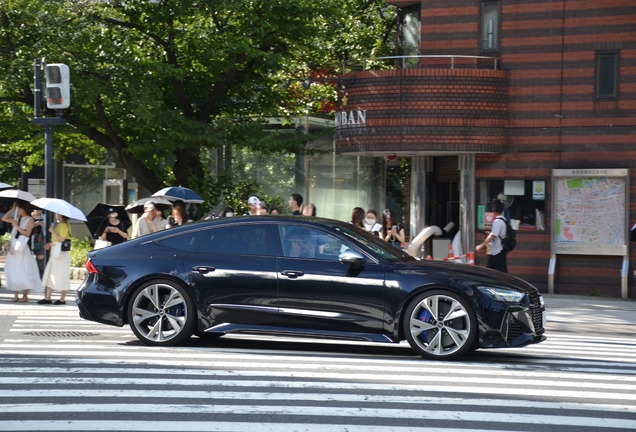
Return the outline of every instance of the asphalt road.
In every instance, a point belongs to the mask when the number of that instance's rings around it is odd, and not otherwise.
[[[421,359],[405,344],[393,345],[247,336],[206,339],[192,338],[184,347],[154,348],[142,345],[127,327],[117,328],[81,320],[72,301],[63,306],[10,303],[11,292],[0,289],[0,430],[42,431],[101,430],[134,431],[179,430],[202,431],[353,431],[357,432],[414,431],[577,431],[586,432],[636,430],[636,301],[570,296],[546,296],[548,318],[546,342],[519,349],[479,350],[456,362],[432,362]]]

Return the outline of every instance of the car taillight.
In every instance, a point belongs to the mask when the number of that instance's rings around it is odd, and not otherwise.
[[[98,272],[98,271],[91,261],[92,260],[88,259],[85,264],[85,267],[89,273],[93,274],[97,274]]]

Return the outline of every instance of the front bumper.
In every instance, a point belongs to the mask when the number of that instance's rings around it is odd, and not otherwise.
[[[539,294],[529,294],[529,304],[513,304],[497,302],[492,302],[487,309],[487,318],[484,322],[479,347],[485,348],[521,347],[546,340],[545,334],[546,315],[544,306]]]

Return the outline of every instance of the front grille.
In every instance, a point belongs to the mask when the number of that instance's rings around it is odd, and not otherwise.
[[[538,292],[533,292],[528,294],[530,302],[530,312],[532,317],[532,321],[537,335],[543,334],[545,330],[543,327],[543,314],[545,307],[541,305],[540,300],[540,296]]]
[[[545,311],[545,307],[540,304],[540,297],[538,293],[529,293],[528,295],[530,302],[530,306],[528,310],[537,336],[541,335],[546,331],[543,327],[543,312]],[[520,336],[524,333],[520,325],[514,317],[510,316],[509,315],[507,325],[507,335],[506,340],[509,342]]]
[[[533,308],[537,307],[541,307],[539,299],[539,294],[535,292],[531,292],[533,293],[529,293],[528,295],[530,302],[530,307]]]
[[[543,311],[546,309],[543,307],[537,307],[539,308],[534,308],[530,309],[531,315],[532,315],[532,319],[535,329],[536,334],[539,335],[543,334],[546,331],[543,327]]]
[[[511,316],[510,316],[508,320],[508,326],[507,337],[506,339],[508,343],[523,334],[523,332],[518,322]]]

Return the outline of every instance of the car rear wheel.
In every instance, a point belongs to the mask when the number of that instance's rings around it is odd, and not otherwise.
[[[143,285],[134,291],[128,309],[128,321],[133,332],[139,340],[148,345],[163,346],[176,345],[190,338],[193,333],[196,313],[194,304],[185,290],[173,282],[165,280],[156,280]]]
[[[445,290],[432,290],[421,294],[413,300],[405,311],[403,323],[405,336],[413,349],[426,359],[448,360],[462,356],[472,349],[477,332],[477,325],[474,311],[467,301],[458,294]]]

